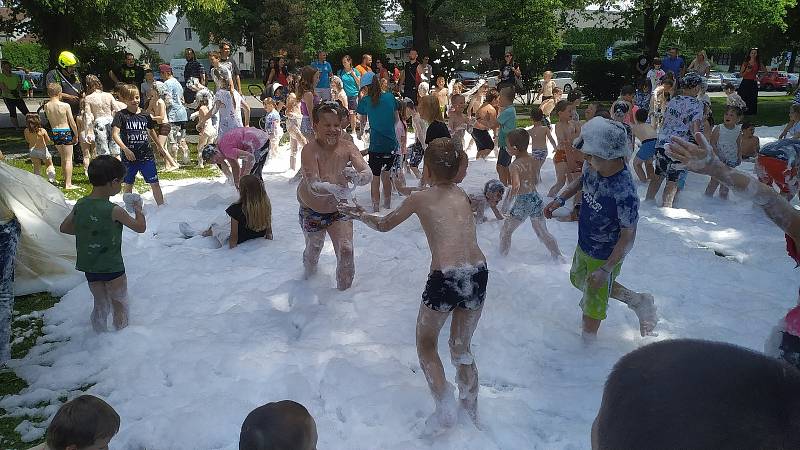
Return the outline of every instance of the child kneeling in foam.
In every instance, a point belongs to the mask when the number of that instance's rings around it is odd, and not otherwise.
[[[217,241],[215,246],[220,247],[227,243],[231,249],[246,241],[257,238],[272,239],[271,214],[271,205],[270,200],[264,188],[263,181],[254,175],[244,175],[240,181],[240,199],[225,210],[225,214],[214,220],[208,228],[199,234],[204,237],[211,237]],[[199,235],[188,223],[183,222],[178,225],[184,237],[189,238]]]

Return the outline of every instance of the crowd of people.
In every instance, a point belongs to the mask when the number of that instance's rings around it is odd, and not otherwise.
[[[261,175],[266,159],[277,152],[285,123],[293,170],[299,153],[297,180],[298,219],[306,241],[302,261],[307,279],[316,273],[326,236],[331,238],[337,261],[336,280],[338,290],[350,289],[355,275],[353,220],[361,221],[378,232],[388,232],[415,214],[430,245],[431,263],[417,319],[416,338],[418,357],[436,405],[425,430],[434,434],[455,424],[459,408],[478,423],[478,370],[470,345],[484,306],[489,270],[476,236],[489,208],[501,224],[500,255],[510,254],[513,233],[527,220],[556,263],[566,263],[556,238],[546,229],[548,219],[577,222],[578,237],[568,280],[580,293],[582,337],[591,346],[607,313],[610,298],[616,299],[637,314],[641,336],[652,334],[659,320],[653,295],[630,290],[618,281],[625,257],[634,245],[639,215],[638,182],[648,184],[644,201],[654,201],[664,183],[660,206],[674,207],[690,171],[711,175],[705,194],[726,199],[730,190],[749,195],[786,231],[790,252],[797,261],[798,214],[785,208],[797,193],[800,158],[800,103],[790,107],[788,124],[777,141],[761,147],[752,125],[741,120],[752,108],[746,87],[739,96],[729,84],[723,123],[715,124],[702,75],[710,69],[703,54],[685,69],[672,48],[670,57],[649,61],[635,84],[624,86],[611,106],[590,101],[581,114],[582,94],[575,90],[565,98],[546,71],[542,88],[542,104],[531,109],[532,127],[519,128],[514,96],[521,69],[507,52],[498,89],[481,82],[469,90],[433,71],[428,59],[411,50],[402,69],[386,66],[365,53],[355,67],[350,56],[342,57],[341,69],[335,71],[324,52],[294,75],[280,57],[269,66],[262,100],[266,115],[261,128],[250,127],[250,111],[241,93],[241,79],[227,43],[217,52],[208,53],[212,68],[207,75],[188,50],[185,87],[174,78],[170,65],[158,66],[162,81],[155,81],[130,58],[108,76],[120,83],[108,94],[93,74],[81,80],[74,70],[77,60],[69,51],[59,55],[59,67],[47,74],[49,101],[42,107],[52,130],[45,133],[36,114],[28,114],[25,133],[37,171],[43,165],[52,182],[52,162],[46,147],[52,142],[62,156],[66,189],[71,188],[72,145],[82,146],[92,193],[78,201],[61,225],[61,232],[76,235],[77,270],[84,272],[95,302],[90,321],[97,332],[107,331],[109,314],[116,330],[128,324],[128,292],[121,247],[123,225],[140,234],[147,229],[141,198],[131,192],[137,174],[150,184],[156,204],[164,204],[155,161],[158,153],[168,170],[190,162],[185,132],[191,122],[199,133],[197,164],[215,163],[239,192],[239,199],[199,232],[186,222],[180,227],[184,237],[205,236],[231,248],[251,239],[272,239],[271,205]],[[251,431],[296,414],[282,434],[297,433],[307,445],[290,448],[313,448],[317,434],[309,414],[301,405],[282,404],[254,411],[242,427],[241,443]],[[109,441],[119,426],[119,417],[102,400],[80,397],[61,407],[103,410],[109,425],[86,441],[53,440],[83,446]],[[497,179],[487,179],[481,192],[465,193],[462,187],[473,148],[478,161],[495,154]],[[439,332],[451,315],[450,354],[456,369],[456,387],[447,381],[437,347]],[[557,178],[545,196],[539,193],[540,172],[551,156]],[[761,185],[754,187],[734,168],[753,158]],[[370,210],[355,202],[354,189],[370,184]],[[53,437],[82,423],[63,424],[58,412],[51,425]],[[750,55],[743,73],[760,68],[757,52]],[[797,327],[785,328],[786,342],[800,341]],[[14,224],[13,214],[0,209],[0,225]],[[781,357],[789,361],[800,349],[786,344]],[[108,200],[123,190],[125,208]],[[393,192],[405,198],[392,210]],[[68,417],[95,417],[99,412],[86,412]]]

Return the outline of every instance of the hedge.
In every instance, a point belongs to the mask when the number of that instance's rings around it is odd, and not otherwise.
[[[604,58],[594,58],[580,56],[574,63],[574,80],[581,87],[583,94],[591,100],[610,101],[618,98],[621,87],[627,84],[635,84],[637,77],[636,66],[636,59],[616,59],[608,60]]]
[[[44,72],[48,67],[48,50],[38,43],[8,41],[2,44],[2,53],[3,59],[9,61],[13,67],[22,67],[32,71]]]

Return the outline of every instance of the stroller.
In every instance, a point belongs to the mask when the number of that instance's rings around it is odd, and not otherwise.
[[[270,97],[274,100],[281,119],[280,124],[284,134],[287,130],[286,125],[285,106],[288,93],[288,88],[278,83],[274,83],[265,90],[260,85],[254,84],[249,84],[248,89],[250,95],[262,102],[267,98]],[[259,118],[259,128],[266,131],[266,116]]]

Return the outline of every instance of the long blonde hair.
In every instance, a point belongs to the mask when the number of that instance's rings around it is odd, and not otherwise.
[[[243,213],[247,223],[247,228],[259,232],[271,227],[271,202],[265,191],[263,181],[254,175],[243,175],[240,180],[240,201]]]

